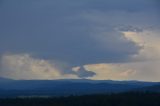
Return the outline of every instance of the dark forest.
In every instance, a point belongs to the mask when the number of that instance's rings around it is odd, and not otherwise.
[[[26,97],[12,98],[0,99],[0,106],[160,106],[160,93],[142,92],[127,92],[127,93],[109,94],[100,94],[90,95],[76,96],[70,95],[72,96],[62,97]]]

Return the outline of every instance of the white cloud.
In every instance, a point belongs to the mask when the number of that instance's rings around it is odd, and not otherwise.
[[[41,59],[35,58],[31,56],[28,54],[8,54],[2,56],[1,61],[0,77],[6,77],[14,79],[69,79],[86,78],[91,77],[95,75],[95,73],[90,71],[85,70],[83,67],[75,68],[73,66],[72,70],[71,67],[68,66],[63,64],[64,63],[57,62],[52,60],[52,61]]]
[[[154,81],[160,81],[159,74],[160,76],[160,70],[159,72],[160,66],[159,67],[160,61],[160,32],[158,26],[159,28],[159,16],[155,10],[145,11],[132,12],[117,10],[113,11],[107,11],[103,12],[97,11],[88,12],[83,14],[84,18],[91,22],[92,24],[93,34],[95,38],[100,45],[99,48],[103,47],[104,49],[117,51],[119,53],[118,51],[131,52],[129,59],[127,62],[112,63],[105,63],[93,64],[85,65],[85,68],[96,73],[96,76],[92,77],[92,79],[109,79],[122,80],[126,79]],[[140,48],[134,50],[134,48],[133,44],[138,46]],[[129,42],[133,43],[132,46],[128,46],[129,43],[125,43],[125,42]],[[113,44],[112,46],[110,45]]]
[[[160,60],[160,36],[159,37],[160,32],[156,30],[146,30],[142,32],[123,32],[125,37],[139,45],[143,46],[143,50],[142,48],[139,52],[140,53],[136,55],[135,54],[134,59],[143,60],[144,60],[144,59],[149,61],[154,60]]]
[[[125,68],[123,64],[113,63],[115,64],[100,63],[102,64],[97,64],[85,65],[85,67],[87,70],[91,70],[96,73],[96,76],[95,76],[90,79],[101,80],[109,79],[116,80],[126,80],[128,79],[136,73],[136,70],[134,70],[126,67]]]
[[[159,48],[160,42],[160,38],[159,34],[160,32],[156,30],[145,30],[142,32],[129,32],[131,31],[126,32],[122,32],[124,36],[125,37],[129,40],[133,41],[134,42],[138,45],[143,47],[139,52],[138,54],[132,56],[132,60],[130,62],[122,63],[113,63],[107,64],[109,63],[94,64],[86,65],[85,68],[96,73],[96,76],[92,77],[92,79],[105,79],[124,80],[135,80],[154,81],[160,81],[160,76],[159,78],[160,73],[159,68],[160,70],[160,46]]]
[[[59,69],[53,61],[53,63],[49,61],[41,59],[37,59],[32,57],[28,54],[10,54],[6,55],[3,55],[1,59],[1,67],[0,76],[3,77],[7,77],[15,79],[55,79],[72,78],[77,78],[77,76],[73,74],[68,73],[64,74],[63,70],[60,70],[60,67]]]

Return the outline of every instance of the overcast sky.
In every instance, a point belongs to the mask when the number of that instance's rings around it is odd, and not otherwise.
[[[116,80],[135,80],[156,81],[160,81],[160,42],[160,0],[0,0],[0,76],[3,77],[15,79],[72,79],[83,78],[101,80],[105,80],[109,79]]]

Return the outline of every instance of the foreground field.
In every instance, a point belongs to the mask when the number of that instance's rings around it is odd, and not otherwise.
[[[128,93],[110,94],[91,95],[77,96],[60,97],[56,98],[48,97],[34,97],[16,98],[0,99],[0,106],[160,106],[160,93],[148,93],[128,92]]]

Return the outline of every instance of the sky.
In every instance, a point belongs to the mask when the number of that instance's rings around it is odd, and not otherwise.
[[[0,0],[0,77],[15,79],[19,80],[24,79],[28,80],[35,79],[75,79],[112,80],[130,80],[153,81],[160,81],[160,41],[160,0]]]

